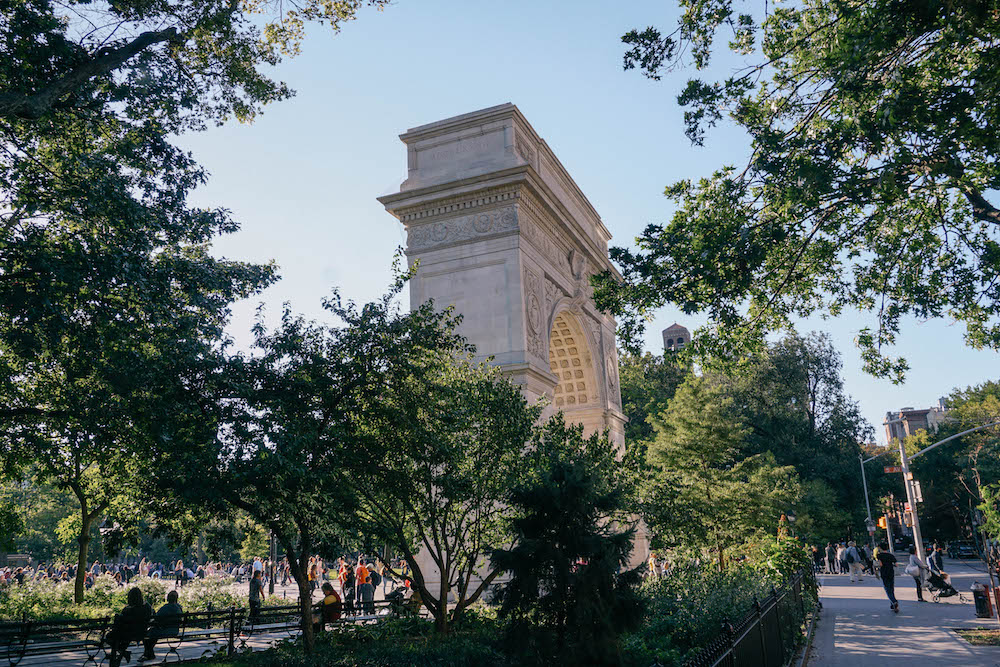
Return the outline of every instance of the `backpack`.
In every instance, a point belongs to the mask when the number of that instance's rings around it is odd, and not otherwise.
[[[852,564],[855,562],[855,558],[854,551],[853,549],[849,549],[846,554],[846,559],[847,563]]]
[[[372,570],[369,577],[369,581],[376,589],[380,585],[381,581],[381,576],[376,570]]]

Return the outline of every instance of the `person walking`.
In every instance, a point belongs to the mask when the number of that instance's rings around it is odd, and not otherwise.
[[[184,567],[183,560],[179,559],[176,563],[174,568],[175,582],[175,587],[184,585]]]
[[[826,569],[828,574],[836,574],[836,550],[831,542],[828,542],[825,550],[826,564]]]
[[[923,602],[923,594],[922,579],[923,573],[930,570],[916,555],[915,547],[911,546],[909,549],[909,558],[908,563],[905,569],[905,573],[913,577],[916,587],[918,601]]]
[[[847,551],[845,543],[839,543],[836,554],[838,566],[838,574],[848,574]]]
[[[879,548],[876,557],[879,563],[879,575],[888,598],[890,602],[890,609],[898,614],[898,602],[894,594],[895,576],[895,567],[897,560],[888,547],[887,543],[882,543]]]
[[[845,555],[846,562],[847,561],[852,584],[856,581],[860,582],[864,579],[861,571],[862,565],[862,560],[855,543],[852,539],[848,544]]]

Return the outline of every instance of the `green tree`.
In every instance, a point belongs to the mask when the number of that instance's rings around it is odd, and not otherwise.
[[[631,506],[631,477],[617,457],[618,449],[604,434],[583,438],[581,425],[566,425],[561,412],[536,428],[524,458],[524,474],[510,487],[507,502],[515,510],[513,546],[495,551],[492,558],[495,567],[511,575],[503,594],[501,617],[507,622],[509,639],[518,650],[530,655],[540,664],[553,660],[567,664],[621,664],[620,634],[637,626],[643,612],[635,588],[639,579],[637,571],[626,571],[636,527],[629,517]]]
[[[373,404],[362,408],[363,435],[357,440],[356,467],[348,467],[343,483],[357,494],[359,523],[362,532],[404,557],[410,566],[412,585],[435,620],[437,633],[447,633],[450,624],[487,591],[500,572],[490,567],[487,557],[491,548],[510,541],[509,508],[503,502],[511,484],[525,473],[524,449],[541,406],[529,407],[520,390],[503,377],[499,368],[462,359],[446,352],[428,352],[419,372],[392,382]],[[431,558],[429,568],[416,558],[422,552]]]
[[[256,557],[265,558],[269,557],[270,543],[270,537],[267,531],[261,526],[255,522],[249,522],[245,529],[245,535],[241,543],[239,551],[239,556],[244,560],[251,560]]]
[[[358,445],[367,435],[369,411],[378,409],[381,398],[400,391],[400,386],[435,369],[426,364],[428,354],[461,355],[469,351],[463,340],[453,332],[456,321],[449,311],[436,312],[430,303],[408,313],[400,313],[397,301],[405,281],[401,278],[381,300],[361,306],[343,302],[337,293],[323,304],[339,326],[311,323],[285,309],[279,326],[271,332],[260,322],[255,328],[254,354],[233,356],[201,418],[173,424],[185,429],[174,437],[189,444],[164,453],[158,469],[170,472],[158,480],[189,506],[204,506],[226,517],[234,509],[244,512],[258,524],[274,534],[285,553],[298,588],[303,617],[309,618],[312,592],[308,580],[309,558],[317,553],[330,556],[341,548],[342,535],[353,529],[359,500],[347,476],[372,473],[376,462],[364,457]],[[313,625],[306,623],[303,630],[305,651],[312,652],[314,645]]]
[[[704,377],[691,376],[680,387],[666,410],[652,420],[657,435],[648,449],[648,462],[652,469],[644,494],[644,514],[657,543],[670,547],[681,546],[713,550],[721,570],[725,568],[725,551],[763,530],[769,533],[781,514],[800,499],[800,483],[793,467],[777,465],[772,452],[747,455],[743,450],[748,431],[734,407],[732,398],[725,395],[722,387]]]
[[[926,534],[940,539],[953,537],[968,538],[971,534],[971,513],[983,501],[982,488],[1000,481],[1000,427],[993,427],[969,434],[929,452],[913,462],[910,467],[916,478],[920,480],[924,501],[921,506],[921,522]],[[945,399],[949,409],[946,419],[933,434],[922,430],[905,440],[905,446],[910,454],[957,433],[1000,420],[1000,383],[989,381],[977,386],[954,391]]]
[[[745,10],[731,0],[679,0],[683,12],[675,29],[662,32],[654,27],[626,33],[625,69],[637,67],[654,79],[675,68],[688,56],[698,70],[708,67],[719,29],[732,34],[728,47],[742,59],[751,54],[756,61],[720,81],[690,80],[680,95],[688,138],[700,145],[706,130],[725,118],[748,132],[752,155],[743,167],[726,166],[700,181],[680,181],[665,189],[678,207],[670,223],[646,227],[635,252],[617,247],[611,251],[625,278],[621,286],[608,274],[599,281],[598,302],[641,329],[637,316],[668,301],[688,312],[707,311],[710,321],[695,340],[697,350],[737,358],[762,346],[766,332],[788,327],[792,318],[819,311],[835,315],[852,307],[873,316],[857,338],[866,372],[899,380],[907,368],[905,360],[889,358],[885,348],[895,343],[903,317],[947,317],[964,323],[969,346],[1000,349],[1000,211],[992,199],[999,184],[1000,57],[994,47],[1000,24],[993,4],[887,0],[869,2],[826,0]]]
[[[254,293],[274,280],[274,269],[214,258],[207,245],[215,235],[238,229],[225,209],[205,210],[187,204],[188,194],[206,179],[192,157],[169,142],[172,135],[233,116],[248,122],[266,103],[288,97],[290,91],[261,72],[297,49],[307,20],[339,27],[366,4],[381,6],[383,1],[221,2],[168,2],[164,0],[104,3],[9,0],[0,4],[0,125],[6,148],[0,155],[0,417],[4,474],[16,475],[25,464],[40,463],[40,474],[74,492],[81,507],[79,563],[86,562],[90,528],[125,489],[141,478],[135,466],[173,444],[154,428],[177,417],[178,397],[203,382],[219,350],[231,302]],[[83,568],[79,569],[76,598],[82,600]]]
[[[748,430],[743,451],[748,454],[771,453],[779,465],[792,465],[804,484],[804,494],[796,509],[803,522],[796,527],[813,538],[838,539],[853,527],[858,528],[866,515],[858,461],[860,445],[873,439],[873,429],[862,416],[858,405],[844,392],[840,357],[826,334],[797,335],[793,333],[770,345],[760,355],[745,361],[739,373],[731,373],[719,379],[733,400],[733,407]]]
[[[639,355],[623,352],[619,358],[620,383],[623,411],[628,418],[625,428],[625,439],[627,443],[649,440],[653,435],[653,428],[648,419],[650,415],[661,413],[667,405],[681,383],[690,371],[678,363],[675,354],[655,355],[649,352]]]
[[[39,561],[49,561],[63,556],[63,549],[57,538],[57,527],[62,519],[75,513],[73,506],[74,500],[70,492],[41,481],[34,475],[29,474],[25,478],[0,484],[0,504],[10,508],[14,522],[11,528],[10,543],[5,549],[18,553],[27,553]]]

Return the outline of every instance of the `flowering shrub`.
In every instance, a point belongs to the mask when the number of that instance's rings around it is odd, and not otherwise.
[[[140,588],[146,601],[156,608],[164,603],[169,583],[159,579],[146,577],[135,577],[129,585],[121,586],[109,575],[100,575],[85,595],[84,603],[78,605],[73,602],[74,583],[48,580],[27,581],[22,585],[0,585],[0,621],[19,620],[26,617],[37,620],[46,620],[58,618],[94,618],[113,615],[125,607],[128,590],[134,587]],[[214,576],[189,581],[186,585],[177,589],[180,603],[185,611],[203,611],[209,608],[217,609],[248,606],[246,589],[233,583],[229,578]],[[266,605],[294,604],[295,600],[272,597],[265,600]]]

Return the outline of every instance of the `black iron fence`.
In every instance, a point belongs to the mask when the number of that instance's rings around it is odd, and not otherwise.
[[[772,589],[772,593],[762,600],[755,599],[752,610],[742,619],[735,623],[724,622],[721,634],[697,655],[685,662],[685,667],[783,667],[794,654],[802,636],[802,629],[807,614],[812,608],[810,589],[815,590],[815,576],[810,572],[801,569],[779,589]]]

